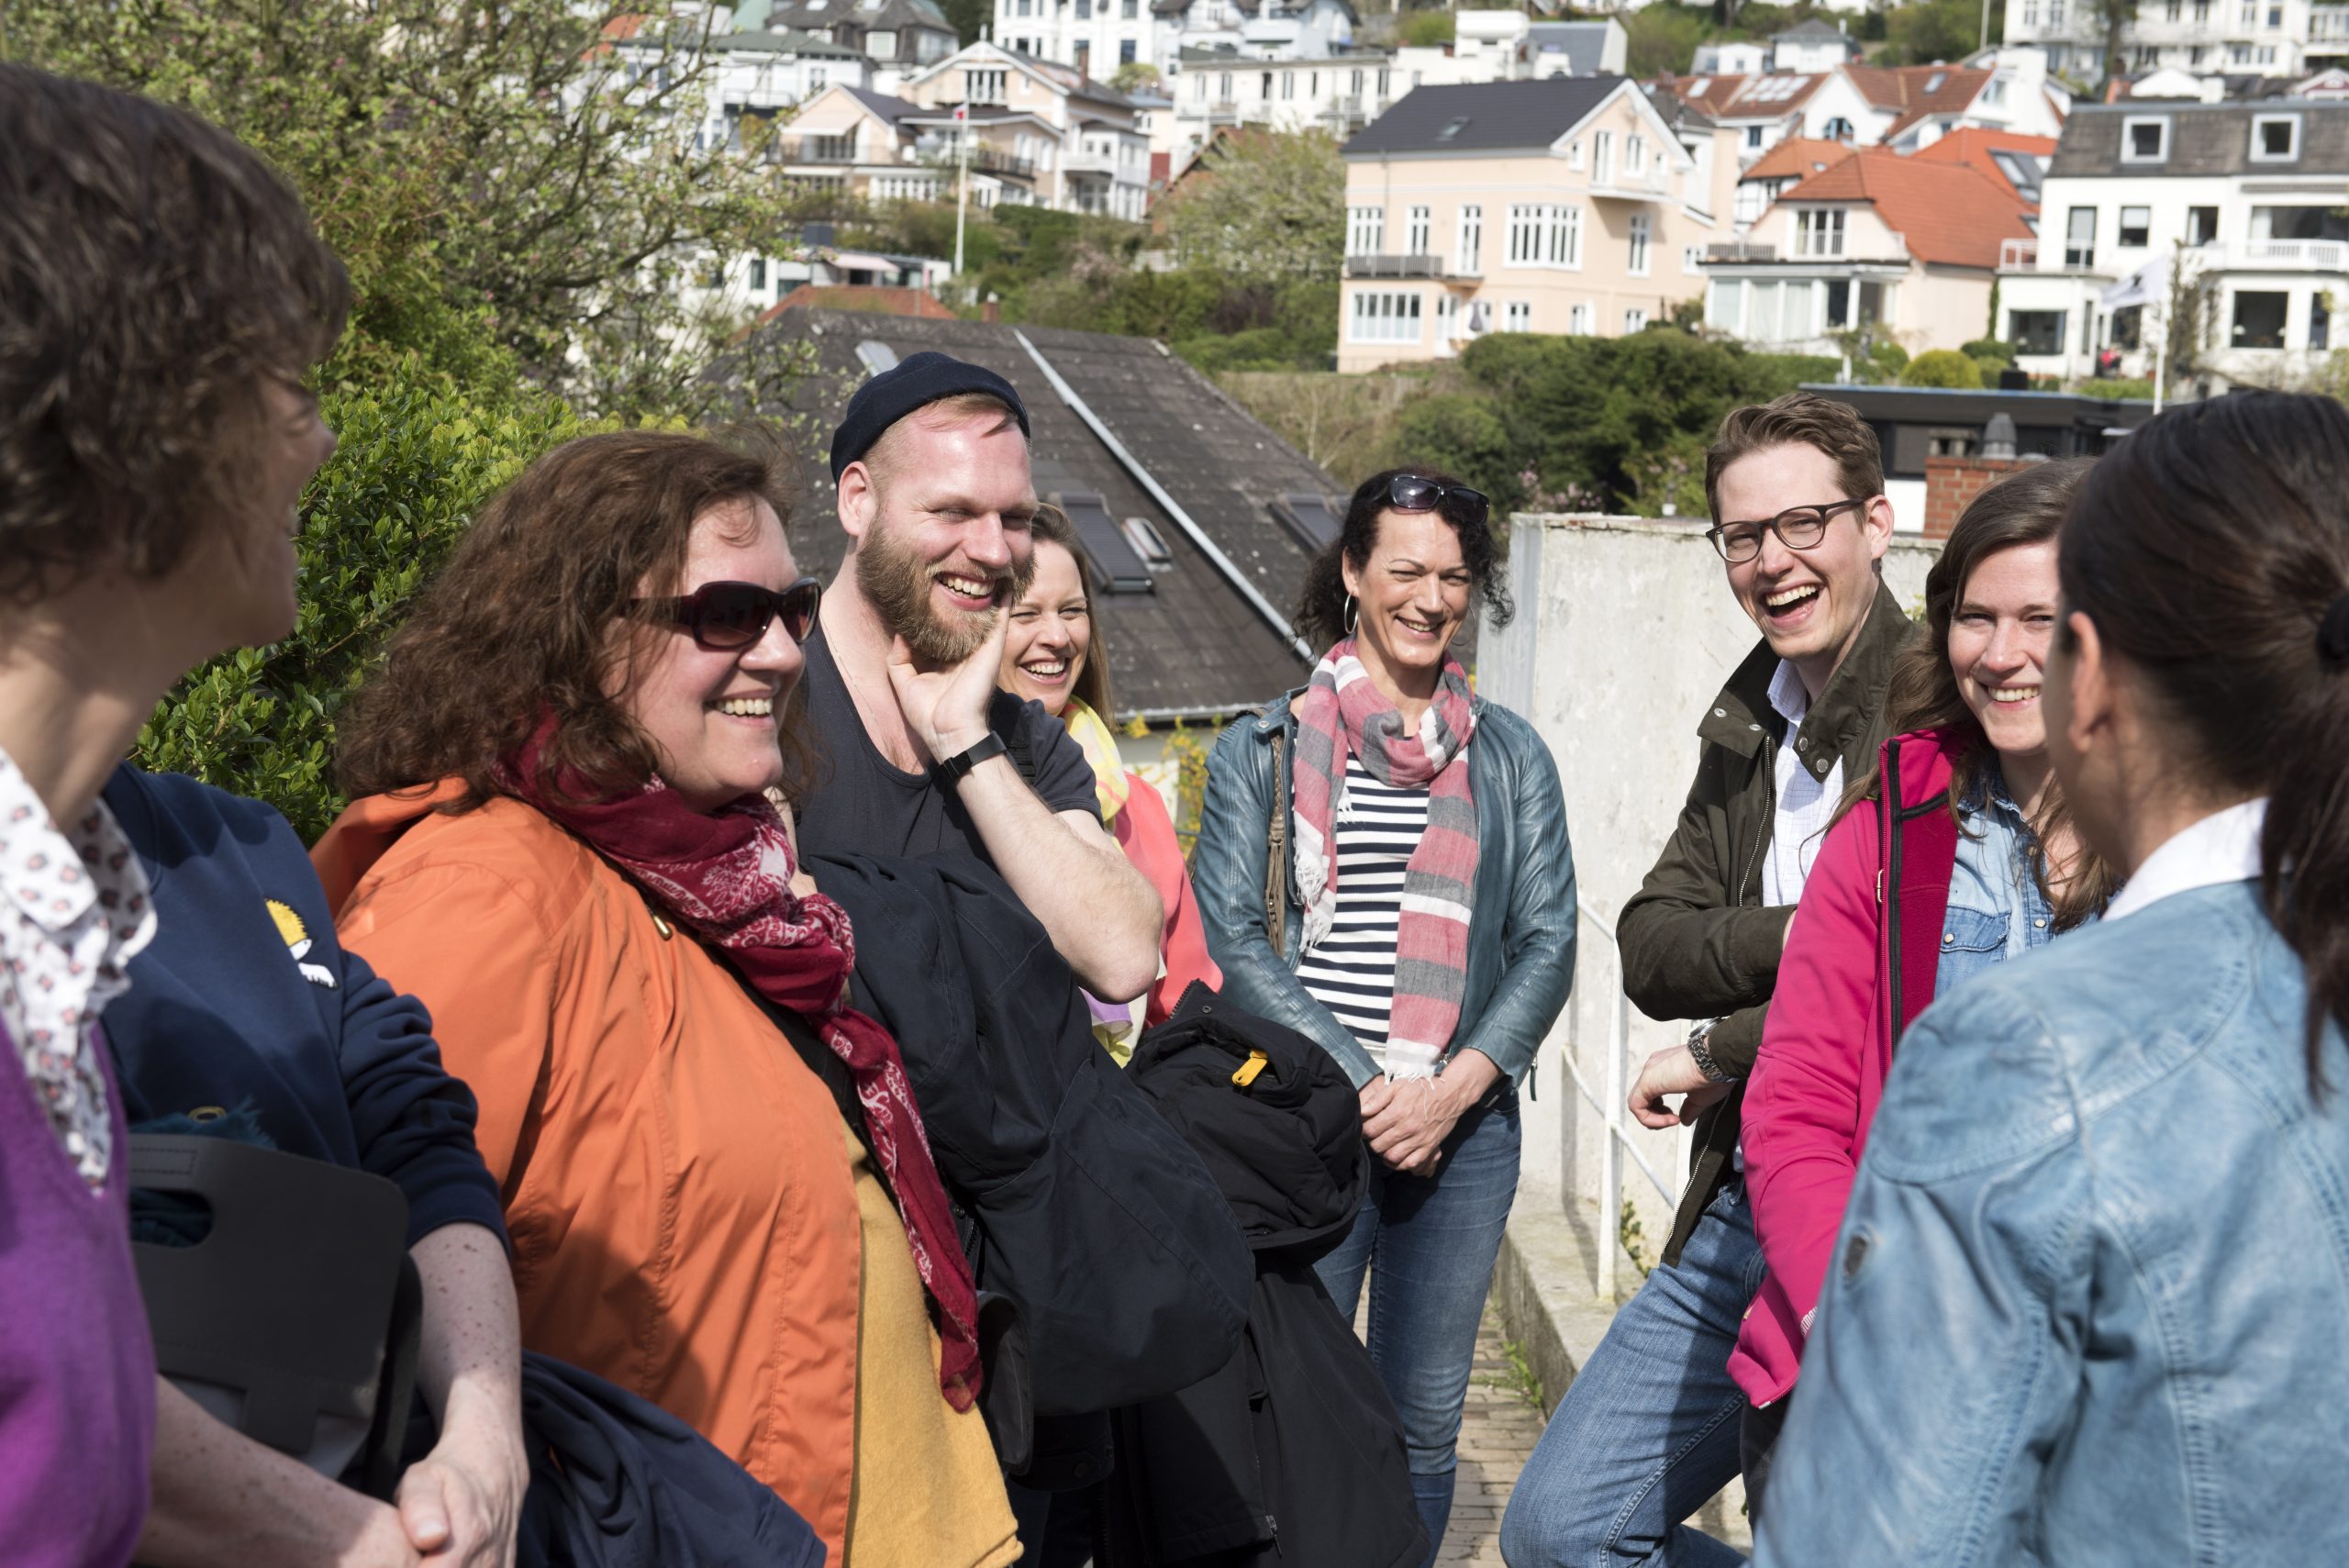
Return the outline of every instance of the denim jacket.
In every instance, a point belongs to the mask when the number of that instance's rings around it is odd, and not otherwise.
[[[2235,882],[2184,892],[1980,975],[1927,1011],[1905,1038],[1859,1173],[1761,1518],[1757,1564],[1926,1568],[2349,1562],[2349,1511],[2340,1500],[2342,1413],[2349,1408],[2349,1097],[2311,1098],[2305,1064],[2302,966],[2266,917],[2255,882]],[[2349,1083],[2349,1051],[2329,1023],[2324,1064],[2334,1085]]]
[[[1575,878],[1561,787],[1549,750],[1529,723],[1505,708],[1476,698],[1475,733],[1466,751],[1478,824],[1478,866],[1470,916],[1464,1000],[1451,1050],[1475,1049],[1489,1057],[1511,1084],[1524,1080],[1570,989],[1577,936]],[[1224,972],[1224,994],[1242,1007],[1302,1032],[1329,1050],[1358,1088],[1376,1073],[1374,1062],[1357,1040],[1296,976],[1303,942],[1302,906],[1291,861],[1283,871],[1285,917],[1282,952],[1275,956],[1266,935],[1267,828],[1276,800],[1286,826],[1285,844],[1296,842],[1289,772],[1297,729],[1291,705],[1302,688],[1225,728],[1213,748],[1192,873],[1210,952]],[[1285,735],[1276,770],[1272,740]]]
[[[2053,908],[2028,861],[2036,839],[2021,811],[1994,773],[1984,781],[1965,804],[1945,914],[1934,996],[1944,996],[1964,981],[1998,963],[2045,944],[2054,935]]]

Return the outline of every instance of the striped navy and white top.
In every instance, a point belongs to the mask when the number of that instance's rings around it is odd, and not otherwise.
[[[1301,956],[1297,975],[1308,993],[1328,1006],[1383,1069],[1392,1008],[1400,910],[1407,864],[1427,830],[1429,788],[1396,788],[1381,783],[1350,753],[1334,831],[1337,869],[1335,913],[1329,935]]]

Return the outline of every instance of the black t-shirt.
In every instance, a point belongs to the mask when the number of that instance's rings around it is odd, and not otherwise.
[[[821,762],[817,782],[795,806],[800,848],[807,855],[850,854],[916,856],[945,850],[966,851],[992,862],[979,833],[953,789],[939,783],[928,773],[905,773],[887,762],[867,735],[854,702],[818,628],[805,643],[807,708]],[[989,704],[988,727],[1005,740],[1010,759],[1050,811],[1098,811],[1094,773],[1082,749],[1040,704],[998,691]]]

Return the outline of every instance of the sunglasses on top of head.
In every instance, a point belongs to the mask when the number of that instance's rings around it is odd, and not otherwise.
[[[717,651],[740,651],[757,645],[778,617],[794,643],[802,645],[815,626],[822,586],[814,577],[803,576],[779,593],[753,584],[728,581],[707,584],[685,596],[644,598],[631,601],[631,608],[642,617],[683,627],[701,649]]]
[[[1459,520],[1474,528],[1485,525],[1488,512],[1488,498],[1482,493],[1462,485],[1447,484],[1418,475],[1399,474],[1388,482],[1387,499],[1392,509],[1408,512],[1436,510],[1447,497],[1456,502],[1460,509]]]

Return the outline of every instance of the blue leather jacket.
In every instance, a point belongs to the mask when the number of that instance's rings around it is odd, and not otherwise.
[[[1577,937],[1575,879],[1561,786],[1547,747],[1525,719],[1481,699],[1475,701],[1475,729],[1467,751],[1478,823],[1479,860],[1470,917],[1466,989],[1454,1042],[1489,1056],[1511,1084],[1524,1079],[1569,992]],[[1297,726],[1290,707],[1303,687],[1223,730],[1212,751],[1192,875],[1209,949],[1224,974],[1224,994],[1242,1007],[1306,1034],[1328,1050],[1359,1088],[1376,1073],[1368,1053],[1295,975],[1302,943],[1302,910],[1291,858],[1285,855],[1283,951],[1276,956],[1267,937],[1267,832],[1275,803],[1280,803],[1286,843],[1295,843],[1289,773]],[[1276,769],[1272,740],[1285,736]]]
[[[1979,975],[1925,1012],[1905,1038],[1869,1139],[1762,1511],[1756,1564],[1929,1568],[2349,1562],[2349,1511],[2340,1496],[2344,1411],[2349,1411],[2349,1051],[2328,1025],[2329,1098],[2312,1101],[2304,1067],[2303,972],[2246,881],[2179,893]]]

